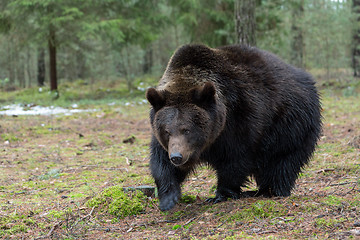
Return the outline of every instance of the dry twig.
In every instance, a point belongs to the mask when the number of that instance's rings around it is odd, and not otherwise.
[[[93,207],[92,208],[89,214],[88,214],[83,217],[82,217],[75,222],[70,228],[69,230],[71,231],[80,221],[82,221],[88,217],[90,217],[92,214],[94,210],[95,206]]]
[[[35,239],[45,239],[50,238],[56,228],[64,222],[62,221],[59,222],[53,225],[49,232],[45,235],[37,238]]]

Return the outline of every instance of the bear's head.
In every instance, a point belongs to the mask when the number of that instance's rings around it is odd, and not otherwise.
[[[194,87],[185,92],[172,92],[165,90],[158,90],[154,88],[149,88],[146,93],[146,97],[152,106],[150,116],[153,133],[159,142],[168,153],[171,163],[178,167],[182,167],[191,166],[199,160],[202,152],[214,142],[224,128],[226,116],[226,110],[225,106],[220,100],[217,95],[214,83],[210,82],[206,82],[201,86]]]

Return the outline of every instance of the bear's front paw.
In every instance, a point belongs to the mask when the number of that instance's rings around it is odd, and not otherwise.
[[[171,209],[175,206],[179,199],[179,194],[177,193],[170,193],[164,196],[160,199],[160,203],[159,207],[161,211],[167,211]]]

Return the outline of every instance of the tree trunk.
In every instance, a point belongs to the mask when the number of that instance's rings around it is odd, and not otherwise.
[[[132,69],[132,65],[130,59],[129,47],[127,46],[125,47],[127,62],[127,66],[125,67],[126,75],[126,79],[129,92],[132,92],[133,88],[133,84],[134,76]]]
[[[50,90],[56,92],[57,92],[58,88],[57,83],[57,78],[56,59],[56,44],[55,40],[56,40],[55,36],[55,32],[53,28],[51,27],[50,26],[49,33],[50,34],[49,36],[48,45],[49,49],[50,67]]]
[[[239,44],[252,45],[252,46],[256,45],[255,30],[256,23],[255,20],[255,9],[256,5],[254,0],[236,0],[235,3],[235,14],[234,12],[235,18],[236,42]]]
[[[14,59],[14,55],[13,51],[14,47],[10,45],[12,41],[7,41],[7,51],[8,57],[7,62],[9,78],[9,85],[15,85],[15,68]]]
[[[17,54],[16,61],[17,62],[16,69],[18,81],[21,88],[25,88],[25,69],[25,61],[22,53],[19,50],[19,54]]]
[[[38,51],[37,68],[38,66],[37,79],[38,86],[44,86],[45,80],[45,50],[42,48],[41,47]]]
[[[78,79],[84,79],[87,77],[85,76],[86,70],[86,62],[84,54],[80,51],[78,51],[74,54],[76,54],[76,61],[75,72],[77,73],[72,75],[74,76],[70,76],[70,80],[71,79],[75,77]]]
[[[32,55],[33,57],[32,52],[34,51],[30,51],[33,49],[28,48],[27,51],[27,69],[26,67],[28,79],[28,83],[27,87],[32,87],[33,72],[32,71]]]
[[[354,73],[354,76],[359,77],[360,77],[360,29],[359,27],[355,27],[353,34],[352,54],[352,65]],[[357,26],[358,26],[360,22],[360,0],[353,0],[353,11],[356,16],[356,22],[352,25]]]
[[[303,57],[304,49],[303,30],[301,24],[301,20],[303,16],[304,10],[304,0],[299,1],[298,0],[294,1],[293,0],[292,9],[292,26],[291,24],[292,37],[291,48],[292,46],[291,56],[291,60],[294,65],[300,68],[304,67]]]
[[[144,74],[151,73],[152,67],[152,62],[153,64],[152,60],[153,52],[152,45],[149,45],[145,52],[144,59],[143,68],[143,72]]]

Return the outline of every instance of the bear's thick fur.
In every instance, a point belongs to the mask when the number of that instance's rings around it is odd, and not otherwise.
[[[197,164],[206,163],[215,169],[218,179],[216,196],[207,200],[216,203],[231,198],[260,195],[269,196],[289,196],[300,171],[309,162],[321,132],[321,108],[318,94],[311,76],[305,72],[285,63],[273,54],[251,47],[236,45],[213,49],[203,45],[187,45],[178,49],[169,61],[167,68],[157,87],[148,89],[146,96],[151,105],[150,118],[153,133],[151,147],[150,168],[158,189],[161,210],[165,211],[174,207],[181,195],[181,184]],[[242,192],[241,187],[245,185],[251,175],[255,179],[259,189],[255,192]]]

